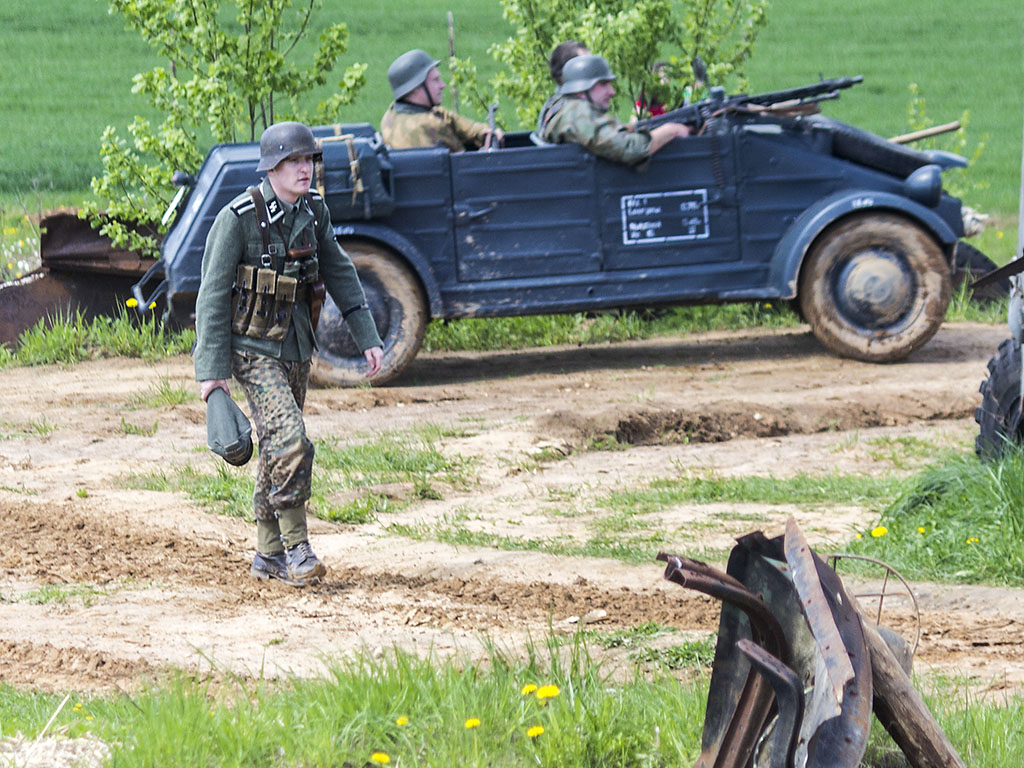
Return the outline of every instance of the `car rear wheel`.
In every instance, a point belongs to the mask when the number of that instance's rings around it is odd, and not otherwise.
[[[888,362],[902,359],[928,341],[941,325],[951,297],[951,281],[949,265],[940,247],[926,231],[900,216],[882,213],[869,213],[845,219],[823,233],[812,246],[801,271],[798,298],[803,315],[820,341],[837,354],[869,362]]]
[[[325,301],[317,333],[318,350],[312,361],[311,380],[319,386],[354,386],[368,382],[377,385],[389,383],[399,376],[414,359],[422,344],[428,319],[428,310],[424,294],[416,275],[402,259],[390,251],[374,244],[361,242],[345,242],[344,246],[357,270],[371,313],[384,344],[383,364],[379,374],[367,380],[365,358],[354,343],[338,308],[330,298]]]
[[[983,401],[975,412],[975,419],[979,426],[979,433],[975,441],[976,452],[982,459],[998,459],[1008,447],[1022,442],[1021,379],[1021,352],[1019,344],[1012,339],[1006,339],[1000,345],[996,354],[988,362],[989,377],[979,386]]]

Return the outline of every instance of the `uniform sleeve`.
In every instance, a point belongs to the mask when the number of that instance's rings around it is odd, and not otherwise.
[[[585,146],[597,155],[613,161],[631,165],[639,164],[648,158],[651,136],[647,131],[629,132],[614,116],[606,115],[594,122],[591,135]]]
[[[648,160],[651,135],[646,131],[629,132],[614,115],[598,113],[583,100],[566,100],[557,110],[544,130],[544,138],[554,143],[578,143],[593,153],[612,161],[629,165],[638,165]]]
[[[196,347],[193,355],[196,380],[228,379],[231,375],[231,301],[236,269],[243,255],[245,239],[240,230],[240,219],[226,206],[219,212],[208,235],[202,262],[200,287],[196,302]]]
[[[489,128],[488,124],[471,120],[454,112],[443,110],[444,117],[463,145],[470,145],[478,148],[483,146]]]
[[[368,307],[362,287],[352,262],[335,238],[329,212],[324,204],[322,211],[318,213],[317,237],[320,274],[327,290],[344,316],[347,327],[361,352],[369,348],[383,345]]]

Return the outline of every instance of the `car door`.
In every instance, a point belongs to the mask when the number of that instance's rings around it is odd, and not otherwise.
[[[641,281],[655,287],[661,279],[661,291],[676,295],[704,295],[743,279],[733,146],[729,136],[699,136],[674,140],[649,160],[646,169],[637,170],[604,160],[597,162],[596,179],[600,195],[604,271],[621,273],[620,278],[626,282]]]
[[[559,278],[600,271],[602,258],[595,200],[594,158],[574,146],[549,146],[460,153],[451,155],[454,231],[459,283],[505,280],[518,281],[518,289],[528,282],[542,282],[548,287]]]

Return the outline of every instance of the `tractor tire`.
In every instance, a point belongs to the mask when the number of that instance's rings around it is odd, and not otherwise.
[[[1022,443],[1021,382],[1021,347],[1012,339],[1006,339],[1000,345],[997,352],[988,362],[989,375],[981,384],[982,404],[975,410],[975,420],[979,426],[979,432],[975,444],[976,454],[984,460],[997,460],[1009,447],[1018,445]]]
[[[823,232],[812,245],[800,272],[798,295],[801,312],[820,341],[838,355],[868,362],[890,362],[902,359],[927,342],[942,324],[951,296],[950,268],[942,250],[929,233],[907,219],[893,214],[873,212],[847,217]]]
[[[329,297],[325,302],[316,336],[319,349],[312,360],[311,381],[318,386],[337,387],[350,387],[368,383],[375,385],[387,384],[400,376],[416,356],[422,344],[428,319],[428,310],[424,292],[417,277],[404,260],[389,250],[378,245],[359,241],[343,243],[360,278],[367,302],[384,345],[382,368],[373,378],[366,378],[366,360],[354,343],[338,308]]]
[[[933,162],[926,154],[903,145],[891,142],[882,137],[824,116],[817,115],[808,119],[814,124],[827,126],[833,135],[833,155],[891,174],[900,178],[905,178],[916,169]]]

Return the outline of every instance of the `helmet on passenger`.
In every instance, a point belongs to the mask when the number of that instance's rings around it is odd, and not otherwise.
[[[387,73],[388,80],[396,100],[400,99],[424,83],[430,71],[439,64],[439,60],[435,60],[427,53],[420,49],[413,49],[396,58],[389,67]]]
[[[562,71],[562,84],[557,91],[558,95],[565,95],[586,92],[599,82],[615,80],[616,76],[611,71],[607,60],[602,56],[594,54],[587,54],[572,58],[565,65]]]
[[[286,121],[271,125],[263,133],[260,140],[260,160],[256,171],[272,170],[283,160],[295,157],[311,155],[316,159],[320,159],[322,152],[316,141],[310,128],[301,122]]]

